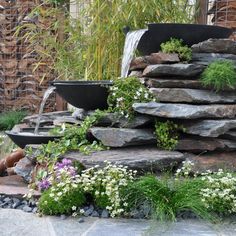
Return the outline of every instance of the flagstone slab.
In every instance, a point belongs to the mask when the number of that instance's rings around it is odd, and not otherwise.
[[[134,103],[133,105],[133,109],[137,112],[142,114],[146,114],[158,117],[168,118],[187,119],[210,118],[232,118],[236,117],[236,105],[197,105],[183,104],[163,103],[151,102],[149,103]]]

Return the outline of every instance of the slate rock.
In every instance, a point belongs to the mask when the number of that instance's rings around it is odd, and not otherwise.
[[[204,120],[196,121],[192,123],[188,124],[184,124],[185,129],[186,128],[185,132],[189,134],[200,135],[198,136],[209,137],[217,137],[226,133],[231,129],[232,129],[236,128],[236,119],[223,119],[221,120]]]
[[[181,62],[178,56],[178,54],[172,53],[174,54],[169,54],[161,52],[157,52],[159,53],[153,53],[147,56],[137,57],[133,59],[130,66],[130,70],[145,69],[148,65],[159,64],[168,64]]]
[[[175,150],[192,152],[193,153],[199,153],[205,151],[226,150],[224,151],[235,150],[236,148],[236,141],[212,138],[202,138],[197,137],[193,138],[186,138],[180,139],[175,149]]]
[[[149,103],[137,103],[133,104],[133,109],[137,112],[142,114],[146,114],[158,117],[169,118],[187,119],[208,118],[234,118],[236,115],[236,105],[199,105],[181,104],[163,103],[151,102]]]
[[[230,103],[236,103],[236,93],[234,92],[223,92],[217,93],[213,91],[202,90],[196,89],[171,88],[151,88],[150,91],[154,94],[158,101],[163,102],[169,102],[178,103],[178,102],[198,104],[214,104],[214,103],[218,104],[223,103],[223,104]]]
[[[23,211],[28,213],[32,212],[33,209],[30,207],[26,205],[22,208]]]
[[[223,135],[222,134],[222,138],[226,138],[231,140],[235,140],[236,142],[236,131],[232,130],[231,132],[231,130],[227,132]]]
[[[236,55],[230,54],[211,53],[193,53],[192,56],[192,63],[196,63],[204,65],[208,65],[213,62],[217,60],[229,60],[235,64],[236,66]]]
[[[129,129],[115,128],[111,128],[95,127],[90,129],[91,134],[98,140],[101,141],[103,145],[110,147],[122,147],[136,145],[151,144],[156,142],[156,139],[153,133],[153,131],[145,129]]]
[[[142,77],[143,72],[142,71],[138,71],[134,70],[136,71],[131,71],[131,72],[128,77],[138,77],[136,78]]]
[[[16,164],[16,165],[14,169],[15,173],[20,176],[23,177],[24,180],[28,183],[30,183],[32,179],[32,172],[34,168],[35,165],[33,164],[31,160],[30,160],[26,157],[22,159]]]
[[[99,213],[97,211],[93,211],[91,215],[93,217],[99,217]]]
[[[93,213],[94,210],[94,206],[90,205],[90,207],[84,212],[84,216],[88,217],[89,216]]]
[[[180,63],[176,64],[160,64],[147,66],[143,72],[143,76],[146,77],[150,77],[169,76],[178,76],[189,77],[196,76],[203,72],[204,68],[204,66],[195,64],[185,64]]]
[[[194,164],[192,171],[195,173],[203,173],[207,171],[208,170],[214,171],[218,171],[218,169],[222,169],[235,172],[236,170],[236,152],[216,152],[212,153],[199,155],[189,155],[187,159],[188,160],[192,161]]]
[[[164,169],[168,169],[170,170],[174,167],[178,166],[185,158],[184,154],[176,151],[170,152],[172,151],[167,151],[159,150],[154,146],[143,146],[139,147],[127,147],[119,149],[113,149],[96,152],[91,153],[88,155],[78,152],[73,152],[67,153],[61,156],[63,158],[67,158],[73,160],[78,160],[86,168],[95,167],[93,166],[98,165],[104,168],[105,164],[104,161],[106,160],[112,163],[112,164],[116,164],[126,166],[130,169],[136,170],[141,173],[145,173],[149,172],[158,173]]]
[[[197,44],[192,45],[192,51],[195,53],[221,53],[232,54],[236,54],[236,41],[229,39],[208,39],[208,40],[201,42]]]

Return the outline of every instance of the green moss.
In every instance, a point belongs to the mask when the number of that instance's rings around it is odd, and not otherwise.
[[[217,92],[226,88],[230,88],[234,89],[236,86],[236,72],[234,66],[234,65],[231,61],[223,60],[219,60],[210,64],[205,70],[202,74],[201,79],[202,84],[205,86],[213,86],[213,87]]]
[[[161,51],[165,53],[177,53],[181,61],[185,61],[187,62],[191,60],[192,58],[192,50],[188,46],[183,44],[183,40],[182,39],[178,39],[172,38],[170,40],[161,44]]]

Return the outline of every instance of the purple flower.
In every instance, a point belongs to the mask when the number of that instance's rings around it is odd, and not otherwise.
[[[51,186],[50,182],[46,179],[42,179],[38,184],[38,188],[42,191],[47,189]]]
[[[68,159],[65,158],[61,161],[63,162],[57,162],[55,166],[55,169],[61,169],[65,167],[71,167],[72,165],[72,161]]]

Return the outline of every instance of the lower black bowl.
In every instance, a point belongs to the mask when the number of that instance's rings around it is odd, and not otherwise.
[[[107,105],[108,91],[108,87],[112,85],[112,81],[53,81],[51,85],[56,87],[56,92],[62,97],[69,103],[74,106],[78,108],[82,108],[86,110],[105,109],[109,106]]]
[[[40,134],[38,135],[33,133],[34,131],[35,130],[30,128],[28,129],[24,129],[19,132],[9,131],[5,131],[5,132],[15,144],[21,148],[23,148],[28,144],[46,144],[50,141],[54,141],[55,139],[59,139],[63,136],[46,135]],[[40,128],[39,131],[39,133],[48,131],[48,129]]]

